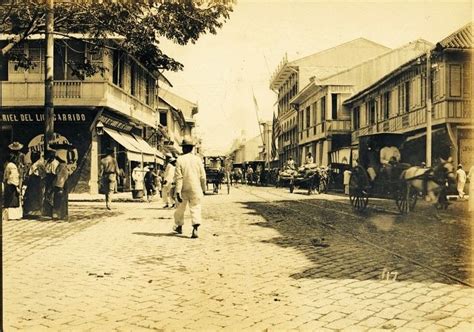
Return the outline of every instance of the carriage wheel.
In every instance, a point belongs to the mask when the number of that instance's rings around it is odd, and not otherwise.
[[[403,186],[405,187],[400,188],[397,192],[395,199],[396,199],[396,204],[399,210],[402,214],[406,214],[410,211],[414,210],[417,200],[418,196],[418,192],[415,189],[408,185]]]
[[[294,191],[294,186],[295,188],[294,183],[291,179],[289,186],[290,193],[293,193]]]
[[[349,197],[351,204],[355,210],[359,211],[359,212],[363,211],[367,207],[369,198],[367,193],[359,184],[359,182],[357,178],[357,173],[355,173],[351,176],[349,184]]]

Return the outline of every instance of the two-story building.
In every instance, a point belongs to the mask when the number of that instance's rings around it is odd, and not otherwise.
[[[270,89],[277,93],[278,113],[277,119],[281,129],[278,139],[278,146],[280,166],[282,166],[290,156],[299,163],[300,161],[299,149],[298,122],[298,113],[294,107],[292,107],[290,102],[309,82],[310,77],[315,76],[315,72],[322,73],[326,76],[336,73],[354,66],[366,60],[373,58],[390,50],[389,48],[363,38],[360,38],[334,47],[297,60],[289,62],[286,55],[271,78],[270,83]]]
[[[312,153],[315,163],[326,166],[330,163],[349,163],[350,158],[351,132],[351,122],[350,111],[343,106],[343,102],[353,94],[365,88],[407,61],[421,55],[434,45],[423,40],[417,40],[401,47],[389,51],[372,59],[363,62],[351,68],[334,73],[326,71],[317,71],[310,81],[290,102],[298,112],[298,135],[300,151],[300,157]]]
[[[359,136],[374,133],[404,133],[408,139],[402,148],[402,160],[411,164],[419,164],[425,161],[427,122],[427,91],[432,95],[432,159],[452,157],[456,163],[462,163],[466,169],[474,165],[473,142],[473,115],[471,102],[473,93],[472,77],[472,22],[460,29],[439,42],[428,52],[405,63],[366,88],[346,100],[344,105],[349,108],[352,119],[352,130],[351,143],[356,148]],[[428,69],[432,80],[427,81]],[[426,64],[428,55],[430,59],[430,66]]]
[[[117,50],[102,52],[93,51],[87,44],[81,41],[65,39],[56,39],[54,49],[54,140],[50,143],[67,142],[76,147],[68,161],[71,172],[71,190],[78,192],[90,191],[95,194],[98,190],[99,162],[107,148],[114,148],[120,168],[124,171],[125,177],[121,179],[120,190],[129,190],[131,185],[130,172],[136,165],[146,163],[163,163],[163,154],[157,150],[155,144],[150,145],[146,140],[156,136],[157,85],[158,79],[168,83],[164,76],[149,71],[133,58]],[[42,36],[31,38],[15,48],[11,52],[23,52],[32,59],[34,67],[28,70],[19,69],[14,61],[5,61],[0,68],[0,109],[2,140],[10,141],[18,141],[25,146],[26,162],[30,157],[32,151],[42,152],[44,137],[44,101],[45,51]],[[94,63],[104,67],[104,72],[80,80],[70,63],[82,63],[87,61]],[[2,151],[0,155],[5,156],[7,151]]]
[[[158,92],[159,101],[158,102],[158,126],[164,130],[163,140],[159,144],[165,151],[176,155],[181,153],[181,149],[180,145],[184,137],[194,137],[194,129],[196,121],[194,117],[198,112],[198,108],[197,104],[191,102],[179,96],[168,89],[160,88]]]

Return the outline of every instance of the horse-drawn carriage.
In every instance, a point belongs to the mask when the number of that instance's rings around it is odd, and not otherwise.
[[[401,162],[400,150],[405,138],[404,134],[388,133],[359,136],[359,144],[357,165],[352,168],[349,184],[349,196],[351,204],[357,211],[364,211],[368,204],[369,197],[393,199],[401,213],[407,213],[415,208],[417,198],[421,195],[436,196],[437,203],[442,201],[447,182],[453,178],[452,165],[450,161],[441,160],[435,168],[429,169],[411,165]]]
[[[206,185],[212,184],[213,188],[213,193],[217,194],[225,178],[225,174],[224,165],[225,157],[221,156],[204,156],[204,166],[206,174]]]

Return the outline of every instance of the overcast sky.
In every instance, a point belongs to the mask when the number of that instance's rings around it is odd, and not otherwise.
[[[198,126],[206,148],[226,151],[234,139],[244,131],[248,139],[258,135],[257,116],[252,95],[256,96],[260,120],[271,120],[277,95],[269,89],[269,79],[286,53],[291,61],[360,37],[366,38],[394,49],[420,37],[434,43],[440,40],[472,20],[472,1],[371,1],[292,1],[288,0],[260,1],[239,1],[235,6],[230,18],[216,35],[205,35],[195,44],[179,46],[168,43],[162,43],[164,51],[184,64],[184,70],[178,73],[164,73],[174,85],[173,91],[199,105]]]

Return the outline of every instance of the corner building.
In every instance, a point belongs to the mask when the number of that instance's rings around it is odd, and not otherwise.
[[[135,166],[147,163],[163,164],[163,153],[157,150],[157,143],[162,135],[156,126],[158,105],[157,98],[158,80],[169,83],[161,74],[151,72],[134,59],[119,51],[99,52],[91,50],[85,42],[61,39],[55,41],[54,52],[54,100],[55,118],[53,143],[60,142],[68,142],[76,148],[68,160],[69,167],[72,172],[70,187],[72,191],[98,193],[99,163],[107,148],[114,148],[119,166],[125,172],[125,177],[118,189],[123,192],[131,189],[131,171]],[[27,148],[26,163],[32,151],[37,150],[42,152],[44,136],[44,60],[45,54],[43,39],[33,37],[12,52],[23,52],[33,59],[34,68],[28,70],[18,69],[15,62],[7,59],[0,65],[0,97],[1,137],[3,142],[19,141]],[[103,66],[107,69],[103,75],[99,74],[80,80],[68,65],[70,61],[79,62],[89,61]],[[6,157],[6,151],[1,151],[2,158]]]

